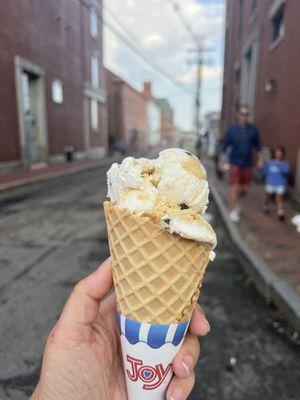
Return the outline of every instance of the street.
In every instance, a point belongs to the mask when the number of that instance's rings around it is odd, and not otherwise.
[[[43,348],[47,334],[57,319],[64,303],[75,283],[95,269],[108,254],[106,228],[101,204],[106,197],[106,168],[102,167],[44,183],[23,191],[13,200],[0,203],[0,400],[24,400],[30,395],[38,378]],[[300,398],[299,386],[300,376],[300,347],[293,343],[273,328],[275,311],[270,308],[247,280],[237,259],[231,253],[229,240],[213,202],[209,209],[219,242],[216,259],[208,268],[200,300],[211,326],[211,331],[206,339],[201,339],[202,354],[196,369],[196,385],[190,397],[191,400],[276,400],[296,400]]]

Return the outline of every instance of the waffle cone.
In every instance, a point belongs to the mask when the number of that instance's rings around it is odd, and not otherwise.
[[[209,256],[212,246],[206,243],[201,243],[191,240],[185,239],[178,235],[168,233],[155,224],[147,217],[140,217],[118,207],[109,202],[104,202],[104,209],[108,231],[109,244],[112,258],[113,276],[117,299],[118,310],[126,317],[141,322],[163,324],[169,324],[182,322],[188,320],[197,301],[205,270],[209,260]]]

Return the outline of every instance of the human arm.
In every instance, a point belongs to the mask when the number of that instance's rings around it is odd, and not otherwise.
[[[110,259],[104,262],[100,268],[76,285],[69,298],[58,321],[52,330],[47,341],[44,353],[41,375],[36,388],[30,400],[127,400],[126,390],[116,318],[116,299],[113,287]],[[175,358],[173,364],[174,375],[168,389],[167,399],[185,400],[194,386],[194,368],[199,356],[200,349],[197,336],[208,334],[209,326],[201,309],[197,306],[193,314],[189,330],[182,348]]]
[[[231,146],[232,142],[231,133],[230,129],[228,129],[225,136],[224,141],[220,150],[218,165],[220,171],[224,171],[225,168],[224,168],[226,161],[226,153],[227,149]]]
[[[282,161],[281,168],[281,173],[286,177],[290,175],[290,166],[289,162],[285,161],[283,163]]]
[[[256,150],[257,154],[257,166],[258,168],[262,168],[264,164],[263,157],[261,150],[261,146],[259,134],[258,130],[254,127],[254,131],[252,141],[252,147]]]

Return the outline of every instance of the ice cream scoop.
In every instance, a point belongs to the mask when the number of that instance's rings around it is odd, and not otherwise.
[[[108,196],[113,203],[120,207],[140,216],[147,216],[154,222],[169,232],[177,234],[185,238],[212,244],[214,248],[216,244],[216,236],[211,226],[203,217],[207,207],[209,191],[205,170],[198,158],[188,151],[176,148],[160,151],[158,158],[153,160],[142,158],[136,159],[132,157],[125,158],[121,164],[114,163],[107,173],[108,181]]]

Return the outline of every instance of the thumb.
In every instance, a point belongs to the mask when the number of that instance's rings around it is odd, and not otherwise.
[[[109,257],[96,271],[78,283],[74,288],[64,307],[63,311],[58,322],[58,328],[60,332],[67,335],[70,333],[75,334],[81,334],[83,330],[93,323],[98,315],[100,302],[103,297],[109,292],[113,285],[111,265],[111,260]]]

